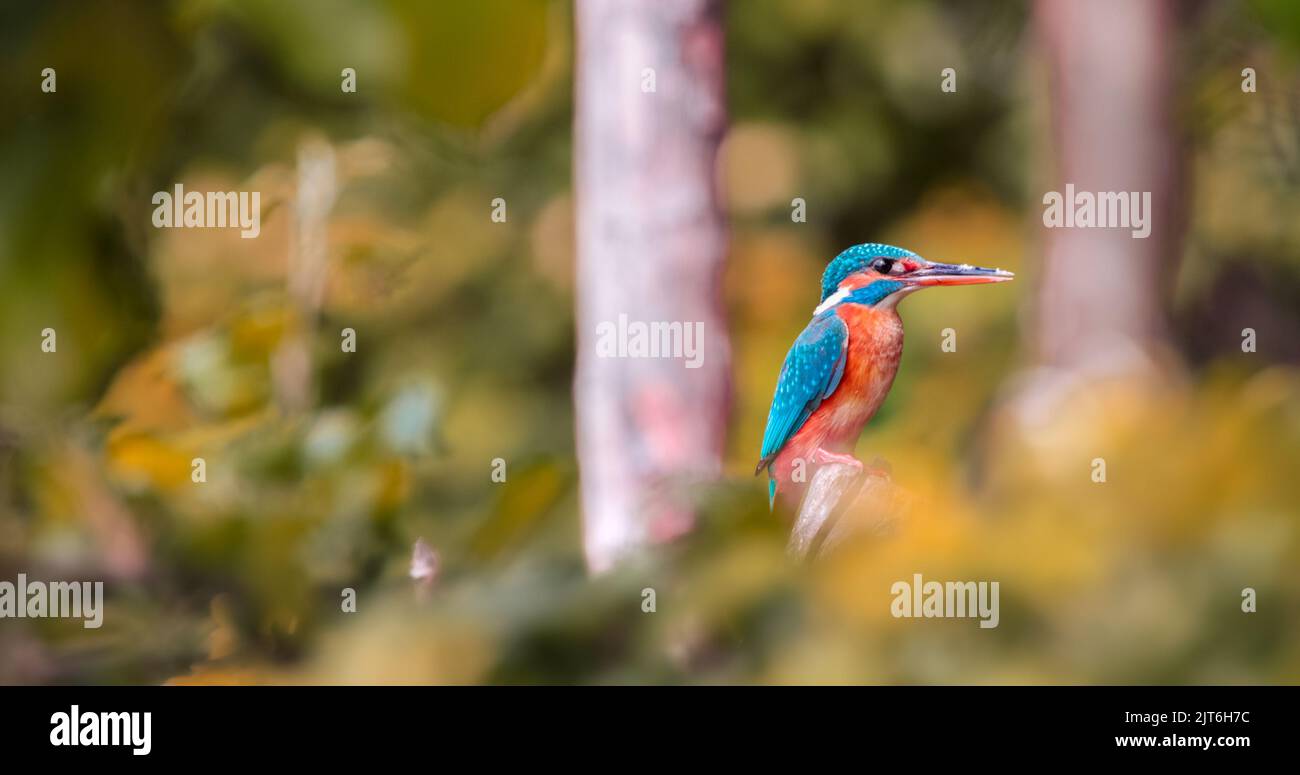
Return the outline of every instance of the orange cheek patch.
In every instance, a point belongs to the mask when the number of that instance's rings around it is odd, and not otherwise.
[[[884,276],[872,271],[865,271],[850,276],[840,283],[839,289],[856,290],[867,286]]]

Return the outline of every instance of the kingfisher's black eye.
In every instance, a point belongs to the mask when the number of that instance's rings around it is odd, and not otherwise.
[[[896,260],[884,257],[876,257],[871,264],[871,268],[878,273],[883,274],[891,274],[896,267]]]

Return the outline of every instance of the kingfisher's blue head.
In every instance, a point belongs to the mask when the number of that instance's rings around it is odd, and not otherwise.
[[[904,296],[923,287],[1001,282],[1012,279],[1014,275],[1006,270],[931,262],[906,249],[879,243],[867,243],[854,246],[840,253],[828,266],[823,275],[820,312],[842,302],[871,305],[894,304]]]

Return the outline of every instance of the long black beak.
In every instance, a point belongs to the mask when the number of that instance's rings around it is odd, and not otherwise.
[[[967,264],[959,265],[929,262],[925,266],[899,278],[903,281],[922,286],[981,284],[1003,282],[1013,279],[1015,274],[998,268],[977,267]]]

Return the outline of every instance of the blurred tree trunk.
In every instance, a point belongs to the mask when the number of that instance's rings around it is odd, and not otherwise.
[[[726,246],[725,222],[715,174],[718,146],[725,127],[723,36],[720,3],[706,0],[579,0],[576,5],[575,173],[577,246],[577,304],[576,437],[581,476],[585,553],[592,572],[605,571],[626,554],[648,543],[671,538],[691,528],[694,513],[684,486],[719,474],[728,412],[730,355],[720,293]],[[702,323],[698,368],[687,368],[687,358],[603,357],[600,338],[617,328],[621,315],[626,321],[680,323],[685,333]]]
[[[1055,228],[1045,231],[1045,256],[1035,314],[1038,360],[1047,373],[1070,382],[1097,376],[1144,372],[1151,367],[1150,357],[1166,339],[1164,310],[1182,226],[1182,155],[1173,117],[1175,70],[1173,46],[1175,11],[1173,0],[1087,0],[1039,0],[1034,8],[1049,67],[1057,191],[1064,195],[1067,182],[1078,192],[1151,192],[1150,237],[1135,239],[1129,229]]]

